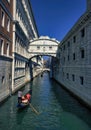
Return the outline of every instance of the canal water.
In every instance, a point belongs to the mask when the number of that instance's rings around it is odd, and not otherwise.
[[[67,92],[58,84],[56,82],[49,78],[49,77],[48,73],[44,73],[43,76],[44,77],[39,76],[35,78],[32,82],[29,83],[21,89],[23,91],[23,95],[24,94],[30,90],[31,87],[32,89],[32,99],[31,103],[34,108],[40,113],[38,114],[37,115],[29,105],[27,108],[20,111],[18,111],[16,107],[17,101],[17,93],[12,96],[5,102],[0,106],[0,130],[91,130],[91,112],[86,108],[82,105],[74,98]]]

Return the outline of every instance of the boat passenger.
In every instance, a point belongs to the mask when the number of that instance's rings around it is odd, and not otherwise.
[[[25,98],[29,100],[28,101],[30,100],[31,96],[29,93],[25,95]]]
[[[22,103],[28,103],[28,99],[24,96],[22,96]]]

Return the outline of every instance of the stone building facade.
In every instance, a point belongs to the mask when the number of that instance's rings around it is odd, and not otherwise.
[[[58,52],[57,56],[59,59],[58,63],[54,61],[55,66],[54,64],[53,68],[54,67],[53,75],[55,79],[69,90],[77,96],[87,104],[91,106],[91,0],[87,0],[87,7],[86,12],[82,15],[71,29],[60,43],[59,45]]]
[[[31,7],[30,0],[13,0],[13,6],[14,4],[13,11],[13,16],[14,20],[13,24],[14,22],[13,29],[13,57],[12,80],[12,90],[13,92],[17,90],[17,89],[28,81],[29,81],[31,77],[30,78],[29,61],[29,55],[27,50],[29,45],[29,41],[34,38],[36,38],[38,37],[38,33],[35,22]]]
[[[12,83],[11,85],[12,81],[11,83],[12,75],[12,42],[13,44],[12,39],[12,35],[13,19],[13,4],[12,0],[11,1],[9,0],[0,0],[0,101],[4,98],[8,96],[11,92],[11,87]]]

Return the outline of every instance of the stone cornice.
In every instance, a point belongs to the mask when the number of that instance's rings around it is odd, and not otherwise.
[[[30,44],[33,42],[37,41],[41,40],[40,41],[44,40],[48,40],[56,43],[59,44],[60,42],[53,38],[51,38],[47,36],[40,36],[42,37],[32,39],[31,41],[30,39]]]

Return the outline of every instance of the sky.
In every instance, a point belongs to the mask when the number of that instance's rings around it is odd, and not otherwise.
[[[35,20],[39,34],[39,36],[49,36],[50,38],[54,38],[59,41],[61,41],[69,31],[76,22],[80,17],[86,10],[86,0],[30,0],[32,7],[33,12]]]

